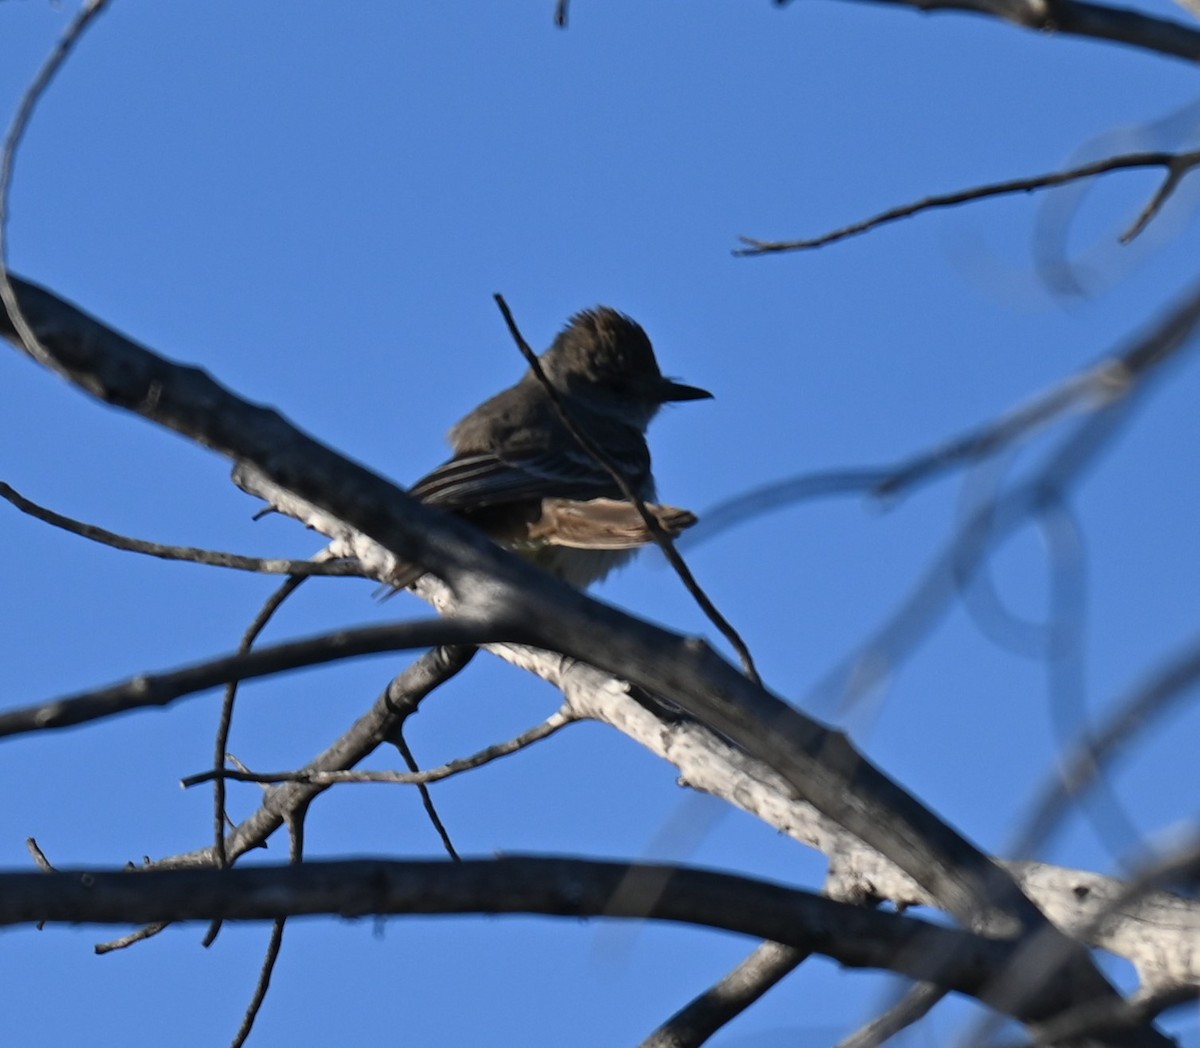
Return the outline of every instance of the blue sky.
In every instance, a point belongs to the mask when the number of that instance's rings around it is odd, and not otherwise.
[[[1120,250],[1114,241],[1156,183],[1151,173],[1119,175],[1088,194],[1069,246],[1088,251],[1088,296],[1052,295],[1031,263],[1046,201],[1024,196],[921,217],[809,255],[734,259],[736,236],[808,236],[928,193],[1054,169],[1103,148],[1184,148],[1198,133],[1154,123],[1196,99],[1186,64],[1104,44],[1029,34],[982,19],[849,4],[575,3],[566,33],[551,26],[552,5],[115,3],[83,41],[41,106],[19,158],[11,202],[10,265],[164,354],[200,365],[244,396],[277,406],[302,428],[403,483],[442,460],[448,426],[523,370],[490,295],[504,292],[530,342],[542,347],[577,308],[610,303],[644,323],[667,372],[714,391],[717,399],[664,412],[651,434],[662,497],[700,511],[755,485],[810,471],[895,461],[998,414],[1123,342],[1194,279],[1192,205],[1183,194],[1140,245]],[[293,923],[253,1043],[632,1044],[751,949],[752,943],[686,929],[511,919]],[[770,686],[798,703],[912,588],[961,518],[962,486],[949,479],[886,508],[851,497],[810,503],[764,517],[694,548],[691,566],[749,643]],[[15,705],[229,650],[273,584],[261,579],[101,550],[2,507],[3,701]],[[435,791],[462,853],[533,852],[688,860],[816,887],[822,863],[766,827],[681,792],[670,769],[608,729],[587,724]],[[1085,699],[1098,712],[1194,636],[1200,561],[1195,555],[1198,364],[1187,358],[1156,388],[1075,499],[1086,548]],[[0,354],[0,476],[32,499],[102,526],[166,542],[305,557],[314,538],[284,518],[258,522],[216,457],[83,396],[12,352]],[[997,643],[956,606],[852,725],[871,758],[984,847],[1002,849],[1058,750],[1044,665]],[[189,849],[208,840],[210,797],[176,782],[209,765],[218,698],[207,694],[170,709],[5,745],[0,770],[0,865],[29,868],[23,839],[35,836],[54,863],[112,866]],[[117,956],[91,955],[106,930],[10,930],[0,940],[5,1039],[15,1044],[218,1045],[232,1037],[257,972],[267,929],[229,927],[207,952],[198,928],[179,928]],[[404,660],[382,656],[253,686],[241,701],[230,749],[254,767],[301,763],[353,720]],[[533,725],[557,706],[548,687],[482,657],[416,717],[409,738],[425,765],[462,755]],[[828,1044],[870,1015],[886,981],[811,963],[715,1040],[726,1047]],[[373,785],[326,793],[309,816],[310,855],[437,855],[414,793]],[[1194,816],[1196,711],[1166,722],[1114,777],[1134,824],[1153,837]],[[312,582],[271,627],[274,639],[425,612],[411,597],[377,605],[366,582]],[[30,1],[0,5],[0,102],[9,114],[72,11]],[[713,632],[668,571],[647,555],[597,595],[679,631]],[[1008,603],[1030,617],[1045,612],[1047,560],[1037,533],[1024,531],[995,555],[992,575]],[[1113,873],[1137,842],[1108,846],[1077,819],[1045,854],[1061,863]],[[931,1029],[946,1037],[965,1009],[950,1007]],[[255,787],[233,793],[236,815],[256,804]]]

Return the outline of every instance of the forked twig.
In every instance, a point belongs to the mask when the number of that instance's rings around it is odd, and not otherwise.
[[[521,750],[555,733],[579,719],[565,703],[561,708],[544,721],[511,739],[485,748],[468,757],[450,761],[434,768],[407,772],[303,769],[279,772],[255,772],[245,768],[234,769],[217,767],[183,778],[180,784],[186,788],[222,778],[229,781],[269,784],[292,782],[328,786],[345,783],[419,785],[437,782],[480,767]]]

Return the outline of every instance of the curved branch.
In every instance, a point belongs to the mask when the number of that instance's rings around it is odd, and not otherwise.
[[[830,731],[747,678],[703,642],[685,638],[594,601],[499,548],[467,524],[417,502],[394,485],[300,432],[275,411],[245,403],[198,369],[173,365],[34,285],[12,278],[22,309],[37,334],[37,344],[28,348],[10,323],[0,329],[46,365],[105,402],[125,408],[226,455],[314,508],[334,542],[359,542],[423,567],[449,584],[465,616],[483,620],[498,607],[542,646],[565,652],[621,674],[653,694],[663,695],[779,772],[791,786],[852,833],[893,860],[967,926],[1024,936],[1034,932],[1057,936],[1044,916],[986,855],[866,760],[841,733]],[[1065,943],[1070,958],[1061,978],[1051,980],[1063,1004],[1116,993],[1081,947]],[[1146,364],[1170,354],[1157,330],[1145,339]],[[1195,318],[1186,309],[1171,316],[1172,331],[1189,334]],[[1138,1038],[1146,1045],[1164,1044],[1162,1037],[1148,1028]],[[1200,295],[1187,305],[1200,312]]]
[[[353,576],[361,577],[363,572],[360,566],[350,561],[295,560],[282,558],[262,558],[185,546],[166,545],[119,534],[57,513],[26,498],[5,482],[0,481],[0,496],[19,510],[43,522],[109,547],[169,560],[175,560],[266,574]]]
[[[830,900],[818,894],[730,874],[662,864],[631,864],[574,859],[506,856],[496,859],[462,861],[396,861],[369,859],[210,870],[129,872],[94,870],[0,874],[0,926],[27,923],[114,923],[213,920],[270,920],[297,915],[332,914],[348,917],[391,914],[528,913],[578,917],[602,916],[671,921],[784,940],[786,944],[824,953],[849,966],[891,969],[916,979],[934,975],[946,950],[953,950],[960,963],[939,975],[952,989],[989,1000],[989,987],[1012,959],[1015,945],[907,917]],[[1017,1018],[1032,1022],[1053,1011],[1052,994],[1043,994],[1020,1007]]]
[[[1109,41],[1195,62],[1200,60],[1200,32],[1185,24],[1155,17],[1130,9],[1077,0],[874,0],[874,2],[913,7],[923,13],[946,10],[966,12],[990,16],[1021,27],[1045,33],[1059,33]],[[783,7],[788,0],[776,0]]]
[[[1158,211],[1186,173],[1200,163],[1200,151],[1181,153],[1152,151],[1119,155],[1061,171],[986,184],[948,193],[929,196],[917,201],[891,208],[871,217],[812,238],[783,241],[769,241],[743,236],[738,238],[745,246],[732,252],[735,256],[746,257],[817,248],[868,232],[882,226],[931,210],[946,208],[993,197],[1040,190],[1115,171],[1162,167],[1168,172],[1162,185],[1131,227],[1120,239],[1126,244],[1139,234]]]
[[[561,858],[508,856],[455,862],[366,859],[211,870],[108,871],[94,870],[0,874],[0,924],[173,922],[207,920],[277,920],[298,915],[483,914],[511,913],[669,921],[779,940],[786,946],[827,955],[845,966],[889,970],[913,979],[936,979],[948,989],[971,996],[1029,1025],[1055,1021],[1060,994],[1049,979],[1034,993],[1015,1002],[999,988],[1024,947],[1021,942],[992,939],[899,914],[839,902],[808,891],[709,870],[665,864],[632,864]],[[1102,998],[1087,1005],[1092,1016],[1103,1015],[1123,1033],[1136,1032],[1134,1005]],[[951,969],[941,962],[951,953],[957,961]]]
[[[143,674],[109,687],[0,713],[0,737],[75,725],[140,708],[165,706],[179,698],[235,680],[245,680],[341,659],[398,650],[445,645],[474,645],[523,633],[518,628],[477,621],[453,621],[440,618],[420,621],[340,631],[212,660],[156,675]]]
[[[294,771],[263,773],[242,769],[216,768],[182,778],[181,785],[185,788],[220,779],[231,781],[271,784],[294,782],[328,786],[347,783],[418,785],[440,781],[479,767],[528,747],[552,735],[577,720],[568,706],[564,706],[544,721],[513,738],[492,745],[467,757],[452,760],[434,768],[410,772],[301,769]]]

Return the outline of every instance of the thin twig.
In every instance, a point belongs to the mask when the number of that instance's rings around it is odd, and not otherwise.
[[[8,274],[7,261],[8,253],[7,234],[10,192],[16,154],[37,105],[59,70],[85,31],[107,6],[109,0],[87,0],[68,26],[23,96],[5,139],[0,157],[0,298],[25,348],[36,359],[44,361],[45,357],[36,337],[21,311]]]
[[[1195,153],[1179,155],[1175,161],[1168,165],[1166,176],[1155,193],[1148,202],[1129,229],[1118,238],[1121,244],[1126,245],[1133,241],[1148,225],[1151,220],[1156,216],[1176,189],[1183,178],[1196,164]]]
[[[461,862],[461,857],[455,848],[445,825],[438,812],[427,785],[419,782],[417,786],[426,815],[442,843],[443,848],[452,861]],[[419,774],[420,769],[415,757],[403,734],[403,724],[398,724],[390,734],[389,739],[396,748],[413,774]]]
[[[1002,195],[1035,191],[1114,171],[1159,167],[1167,169],[1166,179],[1151,202],[1120,240],[1125,244],[1137,236],[1160,209],[1184,175],[1200,162],[1200,151],[1173,153],[1164,150],[1124,154],[1057,172],[987,184],[944,194],[934,195],[886,210],[872,217],[812,238],[783,241],[771,241],[742,236],[738,240],[746,246],[733,250],[734,256],[745,257],[816,248],[862,234],[882,226],[929,210],[945,208]]]
[[[361,567],[351,560],[299,560],[251,557],[232,553],[185,546],[167,545],[123,535],[61,515],[27,499],[5,482],[0,481],[0,496],[26,514],[58,528],[110,547],[164,559],[182,561],[265,574],[351,576],[362,577]]]
[[[252,998],[248,1004],[238,1029],[231,1043],[231,1048],[242,1048],[249,1036],[268,991],[272,974],[281,951],[286,918],[278,918],[272,922],[272,928]]]
[[[271,935],[267,946],[254,992],[245,1012],[238,1030],[231,1044],[231,1048],[242,1048],[249,1036],[268,991],[272,975],[281,951],[286,917],[279,917],[273,921]],[[287,820],[290,834],[290,861],[294,866],[303,863],[304,819],[307,810],[306,806],[290,814]]]
[[[327,768],[348,767],[365,758],[387,739],[398,723],[414,712],[423,698],[462,670],[478,651],[473,645],[440,647],[426,653],[391,680],[368,712],[361,717],[329,747],[310,762],[311,766]],[[288,784],[269,789],[260,807],[229,834],[226,844],[227,853],[235,858],[255,848],[265,848],[268,836],[328,787],[308,784]],[[212,846],[183,855],[177,855],[147,865],[146,869],[207,867],[215,864]],[[124,937],[96,946],[96,953],[107,953],[147,939],[168,927],[168,923],[155,923]]]
[[[510,333],[518,348],[546,393],[559,419],[581,448],[608,472],[621,491],[624,498],[635,506],[647,530],[700,608],[737,652],[746,676],[758,685],[762,683],[748,647],[734,627],[719,611],[698,583],[690,569],[676,550],[674,543],[613,461],[573,420],[564,402],[547,377],[536,354],[522,335],[503,296],[497,292],[493,297],[501,311]]]
[[[183,778],[180,784],[185,788],[222,778],[231,781],[268,784],[295,782],[327,786],[345,783],[366,783],[419,785],[440,781],[512,754],[554,734],[578,719],[565,704],[546,720],[511,739],[488,747],[468,757],[450,761],[431,769],[410,772],[333,770],[325,771],[313,769],[262,773],[244,769],[215,768]]]

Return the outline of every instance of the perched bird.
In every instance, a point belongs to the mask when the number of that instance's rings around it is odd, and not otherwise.
[[[653,540],[641,517],[607,468],[583,447],[563,421],[542,381],[530,368],[518,383],[481,404],[453,427],[448,436],[455,455],[411,487],[411,494],[429,504],[464,517],[495,539],[571,585],[582,589],[630,559],[637,548]],[[697,520],[689,511],[651,504],[656,495],[645,431],[663,403],[711,398],[710,392],[663,377],[647,334],[635,321],[611,308],[600,307],[577,313],[540,358],[541,369],[575,428],[596,444],[668,534],[676,534]],[[408,585],[423,572],[405,564],[391,580],[396,587]]]

